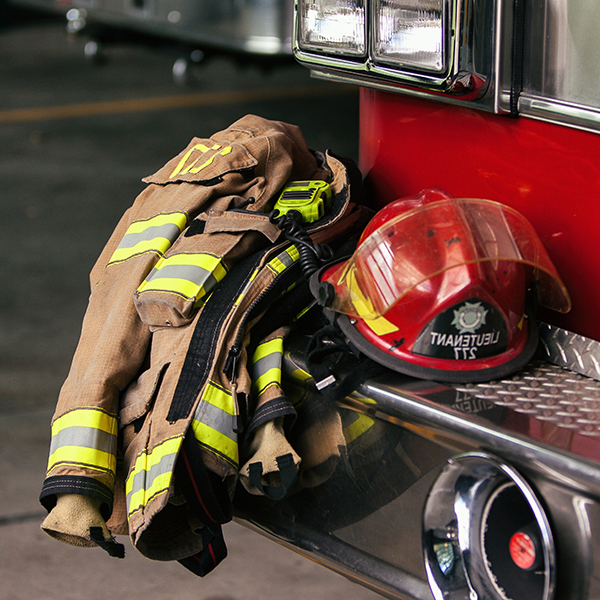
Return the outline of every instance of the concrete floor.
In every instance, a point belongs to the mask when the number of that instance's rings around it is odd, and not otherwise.
[[[358,94],[355,89],[310,80],[308,71],[292,62],[275,67],[268,73],[254,66],[239,68],[231,61],[222,57],[197,68],[191,88],[176,86],[170,72],[175,56],[138,47],[109,47],[107,64],[95,68],[84,61],[82,40],[67,40],[62,22],[24,22],[0,32],[0,220],[1,226],[0,305],[0,599],[99,600],[114,596],[137,600],[185,599],[224,600],[285,597],[299,600],[319,598],[369,600],[377,595],[234,523],[224,527],[230,555],[207,579],[197,578],[175,563],[153,563],[129,548],[125,561],[110,558],[100,550],[75,549],[50,539],[38,529],[44,514],[37,500],[47,461],[50,420],[59,389],[68,371],[89,293],[87,275],[94,261],[123,211],[143,188],[141,180],[181,150],[194,135],[206,137],[249,112],[301,125],[310,147],[357,157]]]

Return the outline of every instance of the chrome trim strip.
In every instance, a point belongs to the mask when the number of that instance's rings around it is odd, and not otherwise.
[[[518,105],[520,114],[535,119],[557,124],[570,126],[576,128],[596,133],[600,132],[600,110],[591,107],[528,94],[521,94]]]
[[[425,99],[438,101],[448,104],[459,106],[474,108],[472,101],[462,100],[458,97],[447,95],[443,96],[439,95],[433,95],[429,91],[416,88],[410,88],[402,87],[401,82],[395,83],[387,82],[379,78],[368,75],[358,75],[332,71],[332,70],[311,69],[311,77],[322,80],[348,84],[361,87],[375,89],[386,92],[396,93]],[[477,105],[478,109],[490,112],[497,112],[493,104],[482,103]]]
[[[291,533],[287,522],[282,523],[272,519],[272,512],[258,514],[254,511],[249,515],[238,509],[234,517],[235,521],[322,565],[388,598],[419,600],[434,600],[427,582],[395,566],[389,564],[334,536],[314,530],[295,520]]]

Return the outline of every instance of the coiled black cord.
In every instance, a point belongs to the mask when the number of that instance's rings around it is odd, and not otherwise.
[[[331,260],[334,255],[330,247],[325,244],[321,245],[313,242],[308,234],[302,225],[303,218],[300,212],[292,209],[283,215],[280,215],[278,210],[273,210],[269,215],[270,221],[278,226],[283,232],[286,239],[297,245],[300,257],[300,264],[304,275],[307,279],[325,263]]]

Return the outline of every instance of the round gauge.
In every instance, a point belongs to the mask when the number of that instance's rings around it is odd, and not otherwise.
[[[451,458],[430,489],[423,511],[423,545],[425,565],[429,583],[435,598],[502,600],[552,600],[554,595],[556,562],[552,532],[542,506],[529,484],[515,469],[498,458],[486,453],[468,453]]]
[[[501,598],[507,600],[518,600],[522,598],[533,600],[543,599],[545,583],[544,560],[541,545],[541,531],[535,520],[535,516],[528,502],[514,483],[508,482],[498,487],[491,495],[484,510],[481,529],[481,547],[485,566],[491,582]]]

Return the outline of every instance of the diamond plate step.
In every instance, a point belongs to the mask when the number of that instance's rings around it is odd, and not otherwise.
[[[456,390],[500,406],[509,407],[518,412],[524,413],[536,418],[587,436],[600,437],[600,382],[591,378],[543,361],[534,361],[516,375],[508,379],[477,384],[459,384],[451,386]]]

